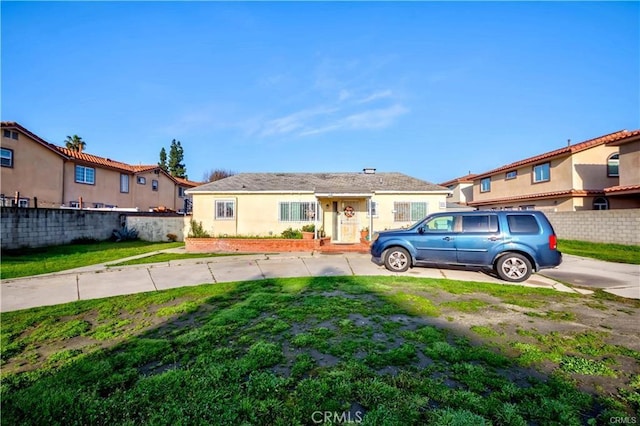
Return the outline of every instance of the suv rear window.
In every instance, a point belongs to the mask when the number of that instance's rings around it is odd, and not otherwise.
[[[538,223],[536,219],[533,215],[507,215],[507,220],[509,228],[512,234],[537,234],[541,231]]]

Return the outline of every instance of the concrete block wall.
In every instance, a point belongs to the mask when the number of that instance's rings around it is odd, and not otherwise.
[[[114,229],[120,228],[122,217],[121,212],[102,212],[66,209],[46,209],[1,207],[0,236],[2,249],[14,249],[26,247],[41,247],[68,243],[75,239],[84,237],[102,240],[107,239],[111,236]]]
[[[177,241],[184,241],[185,231],[185,221],[189,221],[183,216],[147,216],[127,215],[126,219],[127,227],[136,229],[141,239],[147,241],[159,242],[168,241],[167,234],[171,233],[177,236]]]
[[[640,245],[640,209],[618,209],[620,210],[559,212],[545,212],[560,239],[565,239],[606,243],[613,243],[629,245]]]

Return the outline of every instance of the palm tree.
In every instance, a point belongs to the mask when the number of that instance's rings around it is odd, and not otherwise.
[[[81,152],[85,149],[86,145],[86,144],[82,139],[82,138],[77,135],[72,135],[74,136],[67,136],[66,141],[65,139],[65,144],[67,148],[73,151]]]

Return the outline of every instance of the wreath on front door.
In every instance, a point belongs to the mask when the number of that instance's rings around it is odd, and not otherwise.
[[[355,214],[355,212],[353,208],[354,207],[348,206],[344,208],[344,213],[346,217],[350,218],[354,216]]]

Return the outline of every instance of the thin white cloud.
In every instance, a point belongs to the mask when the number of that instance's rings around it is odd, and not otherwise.
[[[316,135],[341,130],[351,130],[364,129],[383,128],[388,127],[394,123],[397,118],[409,112],[409,109],[399,104],[395,104],[385,108],[373,109],[351,114],[341,118],[337,118],[328,123],[323,123],[316,126],[310,126],[298,134],[301,136],[307,136]]]
[[[393,123],[396,118],[408,112],[410,110],[399,104],[395,104],[390,107],[370,110],[350,115],[344,120],[348,127],[354,129],[379,128],[387,127]]]
[[[289,134],[299,130],[303,131],[307,127],[309,122],[313,121],[319,117],[328,116],[337,111],[337,108],[323,107],[319,107],[317,108],[305,109],[279,118],[267,121],[264,125],[260,133],[261,136],[267,136]]]
[[[380,99],[388,98],[392,97],[393,94],[391,90],[385,90],[381,91],[378,91],[356,102],[359,104],[362,104],[371,102]]]

